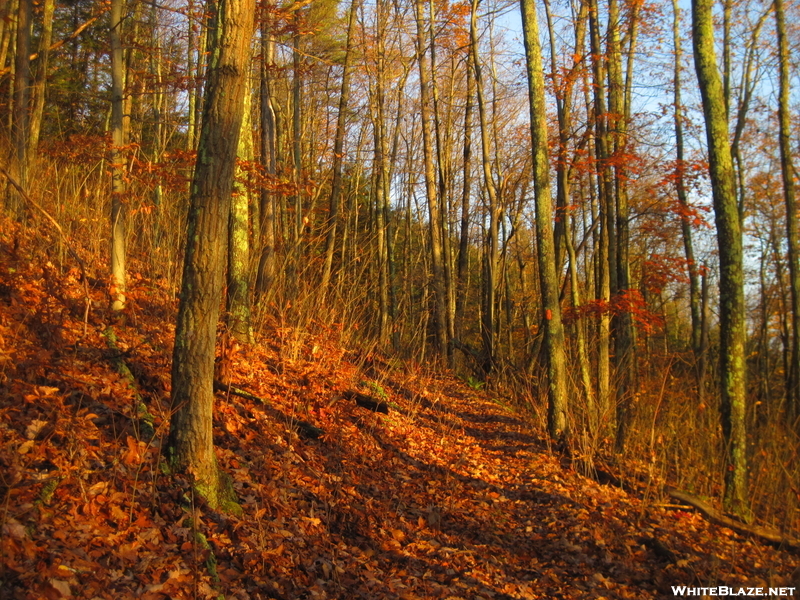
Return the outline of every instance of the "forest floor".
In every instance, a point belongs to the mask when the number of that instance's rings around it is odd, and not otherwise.
[[[34,258],[14,241],[13,228],[3,223],[0,234],[0,598],[88,598],[389,599],[672,598],[672,586],[798,587],[798,557],[710,524],[691,509],[672,506],[644,483],[627,491],[580,476],[545,440],[524,415],[489,391],[476,391],[458,379],[342,348],[338,326],[303,332],[272,325],[258,345],[229,349],[229,381],[266,402],[218,392],[215,409],[215,438],[220,466],[229,474],[244,513],[239,518],[209,510],[182,478],[167,474],[160,449],[167,432],[171,348],[176,300],[160,283],[132,274],[126,323],[115,323],[116,344],[108,343],[105,287],[84,288],[78,269],[65,270]],[[373,412],[340,395],[352,389],[380,398],[389,413]],[[299,419],[325,430],[318,440],[297,435]],[[117,370],[123,361],[130,368],[136,387]],[[136,393],[153,418],[153,430],[145,422]],[[86,291],[93,302],[86,315]]]

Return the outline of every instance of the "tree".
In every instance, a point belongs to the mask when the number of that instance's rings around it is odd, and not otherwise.
[[[742,236],[729,136],[725,94],[716,61],[712,12],[713,0],[692,0],[692,21],[695,65],[702,102],[708,147],[709,167],[716,224],[720,267],[720,346],[721,418],[725,448],[725,484],[724,501],[725,509],[741,516],[748,516],[748,486],[746,444],[745,348],[746,334]]]
[[[526,59],[530,109],[531,137],[533,159],[537,246],[545,339],[548,373],[548,430],[551,438],[558,439],[567,434],[567,384],[566,361],[564,349],[564,336],[559,299],[559,284],[556,272],[551,192],[549,178],[549,161],[544,80],[540,47],[538,21],[533,0],[521,0],[523,31]]]
[[[246,181],[234,185],[230,211],[228,235],[227,290],[226,301],[228,330],[233,338],[241,342],[250,343],[254,342],[251,322],[251,300],[249,271],[250,265],[250,244],[249,236],[250,214],[250,191]],[[253,163],[253,136],[251,118],[251,92],[249,83],[250,57],[248,57],[247,66],[248,82],[244,100],[243,116],[239,138],[237,154],[240,161]],[[237,166],[236,176],[240,179],[246,178],[246,173]]]
[[[123,104],[124,86],[124,66],[120,31],[122,26],[123,0],[113,0],[111,14],[110,44],[111,48],[111,77],[112,81],[111,98],[111,120],[112,136],[111,159],[112,186],[111,209],[111,294],[112,302],[111,307],[113,311],[120,311],[125,308],[126,264],[126,218],[124,206],[125,183],[123,173],[125,159],[121,151],[126,142]]]
[[[429,212],[429,223],[434,311],[434,327],[437,350],[443,358],[448,352],[447,326],[446,291],[443,258],[443,243],[441,226],[441,201],[437,192],[434,152],[435,139],[432,127],[431,86],[430,62],[426,48],[428,37],[427,32],[430,25],[425,19],[423,0],[415,0],[415,15],[417,34],[416,38],[419,75],[420,110],[423,139],[424,173],[426,195]]]
[[[19,0],[17,16],[17,30],[13,98],[13,137],[19,174],[19,182],[26,191],[28,187],[28,110],[30,79],[30,60],[32,13],[32,0]],[[21,199],[18,207],[18,217],[21,213]]]
[[[491,159],[489,139],[489,128],[485,103],[482,69],[478,54],[477,16],[478,0],[472,0],[470,20],[470,57],[475,76],[475,85],[480,129],[481,151],[481,162],[488,201],[489,219],[485,252],[483,302],[481,333],[485,358],[484,370],[487,374],[493,369],[495,358],[495,343],[497,335],[496,298],[498,279],[499,248],[498,231],[501,209],[494,177],[491,167]]]
[[[209,59],[202,120],[195,171],[191,187],[186,248],[172,367],[172,415],[166,452],[173,469],[193,476],[196,489],[216,509],[223,501],[212,437],[213,383],[215,344],[224,271],[230,203],[247,83],[247,66],[255,12],[255,0],[217,0],[209,4]]]
[[[779,106],[778,110],[779,122],[779,140],[784,198],[786,209],[786,223],[791,301],[791,319],[792,339],[787,398],[790,418],[795,419],[800,415],[800,267],[798,263],[800,254],[800,243],[798,239],[798,221],[796,211],[795,172],[792,158],[791,137],[791,125],[789,101],[790,74],[789,69],[789,45],[787,37],[783,0],[774,0],[775,15],[779,57]]]

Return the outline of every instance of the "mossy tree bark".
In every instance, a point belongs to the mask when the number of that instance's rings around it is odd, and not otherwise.
[[[720,268],[720,349],[721,417],[726,456],[724,504],[725,509],[745,518],[748,514],[748,486],[746,444],[746,421],[745,352],[746,330],[743,282],[743,253],[741,225],[737,203],[735,179],[729,136],[725,94],[716,61],[712,12],[713,0],[692,0],[694,59],[702,101],[707,138],[710,174],[716,223]]]
[[[243,182],[235,182],[232,196],[229,223],[227,286],[227,323],[229,332],[238,342],[253,343],[253,335],[251,321],[250,259],[250,240],[249,235],[250,213],[249,207],[251,203],[249,187]],[[250,116],[251,108],[251,93],[248,84],[244,97],[244,108],[237,152],[239,160],[250,162],[254,160],[252,125]],[[246,173],[238,166],[236,173],[240,180],[246,178]],[[250,57],[247,59],[246,77],[249,81]]]
[[[528,80],[534,178],[535,214],[538,258],[548,372],[548,432],[554,440],[563,437],[567,432],[567,378],[564,345],[564,334],[559,301],[559,284],[556,272],[556,256],[554,244],[553,217],[549,171],[548,136],[543,72],[536,7],[533,0],[521,0],[522,17]]]
[[[226,256],[228,218],[247,78],[246,70],[255,9],[255,0],[218,0],[207,5],[211,15],[209,27],[209,60],[203,114],[195,172],[191,189],[186,251],[172,365],[172,413],[167,453],[174,470],[192,475],[197,488],[213,509],[220,505],[220,479],[213,445],[212,426],[215,343]]]

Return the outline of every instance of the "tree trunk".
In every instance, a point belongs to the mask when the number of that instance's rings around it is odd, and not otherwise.
[[[123,4],[124,0],[112,0],[110,40],[111,44],[111,77],[112,81],[111,110],[112,147],[111,152],[112,191],[111,206],[111,307],[113,311],[121,311],[125,308],[126,274],[126,251],[127,217],[124,202],[126,188],[124,176],[125,158],[121,151],[126,143],[123,103],[124,97],[124,68],[121,35]]]
[[[343,153],[346,128],[346,121],[350,84],[352,49],[356,19],[360,0],[352,0],[349,13],[346,45],[337,118],[337,126],[335,136],[333,154],[333,168],[326,239],[325,256],[321,286],[321,296],[323,305],[329,287],[335,249],[341,198]]]
[[[52,40],[53,21],[55,5],[55,0],[45,0],[43,9],[42,26],[39,43],[38,58],[35,77],[33,85],[34,103],[30,124],[29,145],[28,149],[30,156],[36,156],[40,134],[42,120],[44,111],[46,88],[48,73],[49,50]]]
[[[749,516],[746,432],[745,344],[746,338],[745,307],[743,285],[743,259],[742,234],[736,195],[735,179],[730,147],[725,96],[716,62],[712,13],[713,0],[692,0],[694,57],[703,108],[707,137],[710,173],[716,222],[720,267],[720,344],[721,418],[725,448],[725,484],[724,501],[725,509],[743,517]]]
[[[464,139],[462,173],[463,184],[461,204],[460,235],[457,268],[456,303],[455,307],[454,328],[457,340],[462,337],[463,327],[463,317],[465,308],[468,282],[470,207],[470,197],[472,185],[471,168],[472,145],[471,147],[473,112],[472,97],[474,93],[473,78],[472,79],[473,70],[468,67],[466,75],[466,102],[464,114]]]
[[[441,229],[440,199],[437,192],[436,170],[434,160],[434,148],[435,140],[432,128],[432,116],[430,82],[431,73],[429,59],[426,51],[427,29],[430,25],[426,23],[424,12],[424,0],[415,0],[415,16],[417,32],[416,38],[420,87],[420,109],[423,138],[424,171],[426,195],[428,206],[434,314],[434,333],[440,357],[446,357],[448,342],[447,336],[446,291],[444,279],[442,230]]]
[[[688,212],[689,208],[685,182],[686,163],[684,153],[683,118],[683,110],[681,88],[681,62],[682,52],[680,28],[680,6],[678,0],[673,0],[673,29],[674,63],[673,85],[674,93],[674,123],[676,143],[676,155],[675,184],[678,201],[682,208],[687,214],[682,215],[681,224],[684,249],[687,261],[689,280],[690,310],[692,327],[691,336],[691,343],[696,363],[699,359],[701,325],[700,302],[700,285],[697,266],[694,254],[694,247],[690,222]]]
[[[270,32],[269,5],[265,3],[261,23],[261,57],[260,98],[261,162],[267,176],[272,178],[276,177],[276,145],[277,125],[273,102],[272,77],[271,70],[274,58],[274,43]],[[257,296],[262,297],[270,287],[275,274],[275,235],[276,231],[275,198],[268,186],[263,186],[260,195],[260,242],[261,248],[256,285]]]
[[[30,75],[31,32],[32,18],[32,0],[19,0],[17,15],[17,29],[13,97],[13,126],[12,131],[19,176],[19,182],[24,190],[28,191],[28,135],[29,131],[28,122]],[[21,198],[17,203],[16,208],[17,216],[23,215]]]
[[[606,303],[610,302],[612,285],[612,266],[614,262],[610,253],[614,243],[613,227],[615,223],[610,210],[613,204],[613,184],[608,163],[609,149],[607,131],[607,112],[604,89],[605,79],[604,61],[601,43],[599,11],[597,0],[589,0],[589,16],[593,77],[594,98],[592,119],[594,127],[595,154],[598,165],[597,184],[597,195],[599,211],[600,227],[598,250],[595,254],[597,263],[596,290],[596,297]],[[604,310],[599,317],[597,338],[598,342],[598,398],[601,414],[608,414],[610,399],[610,314]]]
[[[795,182],[795,172],[792,157],[791,137],[792,133],[789,98],[790,88],[790,79],[789,62],[790,58],[785,19],[783,0],[774,0],[775,14],[779,56],[779,139],[784,198],[786,209],[786,224],[792,312],[791,318],[792,340],[790,357],[788,407],[787,413],[792,421],[800,415],[800,267],[798,263],[800,255],[800,244],[798,240],[798,221],[796,207]]]
[[[252,343],[253,339],[251,320],[250,268],[250,248],[249,239],[250,217],[249,211],[250,201],[250,192],[246,183],[234,182],[229,221],[228,246],[227,291],[226,299],[228,331],[233,338],[241,342]],[[237,152],[238,160],[252,162],[254,158],[251,110],[251,91],[248,83],[243,103],[243,114]],[[246,78],[249,83],[250,66],[250,57],[248,56],[246,68]],[[235,177],[246,178],[246,173],[237,167]]]
[[[559,284],[556,272],[551,194],[549,179],[548,135],[546,117],[546,107],[538,23],[534,0],[521,0],[523,30],[527,67],[530,109],[536,215],[536,231],[545,341],[548,369],[548,432],[554,440],[567,435],[567,379],[563,329],[559,299]]]
[[[479,118],[481,149],[481,161],[489,206],[489,220],[486,243],[486,252],[484,261],[483,304],[481,330],[485,363],[484,371],[488,374],[493,369],[496,351],[495,346],[497,334],[496,300],[498,280],[499,242],[498,238],[500,210],[498,195],[491,164],[489,133],[485,103],[482,70],[478,54],[477,9],[479,0],[472,0],[470,20],[470,37],[471,61],[475,76],[475,86]]]
[[[213,446],[212,426],[215,343],[223,281],[230,202],[247,79],[246,69],[255,10],[255,0],[219,0],[210,4],[210,52],[196,167],[191,189],[186,251],[173,355],[172,378],[172,415],[166,453],[174,470],[193,475],[196,488],[213,509],[219,507],[221,500],[218,468]]]
[[[626,86],[623,80],[619,27],[620,14],[617,0],[609,0],[608,48],[609,62],[609,110],[611,114],[615,171],[614,185],[615,199],[616,264],[612,265],[616,272],[616,287],[613,291],[618,298],[624,299],[630,293],[629,254],[629,240],[628,175],[624,156],[627,151],[627,127],[629,112],[625,92]],[[618,452],[624,451],[631,415],[632,400],[635,390],[636,371],[634,330],[631,309],[622,302],[619,310],[615,313],[613,326],[615,346],[614,359],[617,385],[616,394],[617,417],[616,448]],[[631,43],[635,43],[636,14],[632,14],[629,35]]]

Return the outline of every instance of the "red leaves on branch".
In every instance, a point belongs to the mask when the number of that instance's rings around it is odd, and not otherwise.
[[[644,332],[650,333],[663,325],[663,317],[649,310],[645,301],[639,290],[624,290],[609,301],[602,299],[596,299],[585,303],[578,307],[569,307],[564,310],[564,320],[568,323],[586,317],[597,318],[607,313],[612,316],[627,313],[631,314],[637,327]]]

